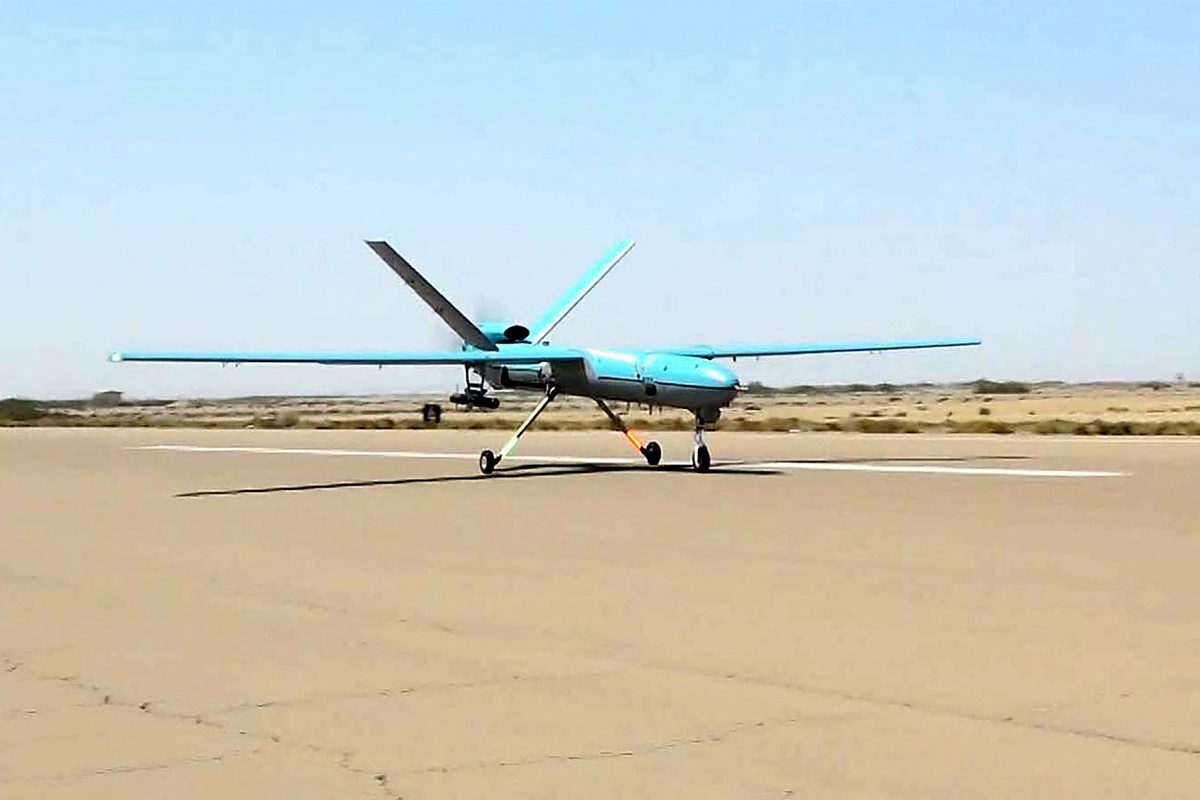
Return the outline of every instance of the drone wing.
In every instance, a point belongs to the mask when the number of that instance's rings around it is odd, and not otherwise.
[[[149,362],[237,364],[246,363],[281,364],[364,365],[376,366],[393,365],[468,365],[492,363],[517,364],[578,361],[584,357],[583,352],[570,348],[510,345],[500,350],[480,350],[472,349],[422,352],[400,351],[354,352],[264,352],[242,351],[186,352],[162,351],[122,351],[111,353],[108,358],[113,362]]]
[[[822,343],[745,344],[715,346],[701,345],[673,348],[655,349],[654,352],[711,359],[720,358],[755,357],[860,352],[872,352],[977,346],[981,344],[981,339],[958,339],[904,340]]]

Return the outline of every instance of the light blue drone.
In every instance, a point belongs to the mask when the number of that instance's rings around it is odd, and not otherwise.
[[[705,426],[718,421],[721,410],[733,401],[740,386],[736,375],[714,359],[731,358],[941,348],[979,345],[979,339],[953,339],[718,346],[701,345],[621,350],[552,346],[546,337],[635,245],[628,240],[618,243],[530,327],[514,322],[471,322],[385,241],[367,241],[368,246],[462,339],[461,349],[429,352],[113,352],[110,361],[248,363],[354,365],[463,365],[467,378],[466,389],[452,398],[457,403],[484,408],[497,408],[500,400],[488,394],[489,387],[535,391],[543,396],[530,414],[498,451],[483,450],[478,461],[482,473],[491,474],[550,403],[561,394],[589,397],[651,465],[658,465],[663,455],[658,442],[642,442],[605,401],[623,401],[690,410],[695,418],[692,464],[697,472],[707,472],[712,461],[704,439]]]

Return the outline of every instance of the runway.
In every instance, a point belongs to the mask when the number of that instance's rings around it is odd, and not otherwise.
[[[803,461],[739,461],[716,461],[717,470],[731,471],[772,469],[779,470],[844,471],[1026,477],[1121,477],[1125,473],[1090,470],[1040,469],[966,467],[948,467],[932,465],[910,465],[902,466],[874,463],[856,463],[833,460]],[[477,461],[478,453],[380,450],[354,450],[323,448],[278,448],[251,446],[207,446],[179,444],[136,446],[131,449],[197,453],[238,453],[298,456],[349,456],[386,458]],[[512,455],[505,458],[505,463],[546,464],[568,464],[584,467],[600,465],[613,466],[644,467],[646,462],[640,456],[621,458],[597,456],[569,456],[544,454],[532,456]],[[691,461],[667,460],[658,465],[665,470],[688,468]]]
[[[505,438],[500,432],[253,431],[0,429],[0,796],[386,798],[780,798],[1195,797],[1200,781],[1200,440],[713,434],[714,472],[699,476],[686,467],[691,434],[664,434],[665,467],[645,467],[616,433],[532,433],[491,478],[476,474],[475,455]]]

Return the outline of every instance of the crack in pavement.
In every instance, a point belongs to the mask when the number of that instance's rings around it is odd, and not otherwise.
[[[647,662],[640,665],[645,667],[727,680],[800,692],[822,697],[903,710],[954,719],[1000,725],[1061,735],[1067,735],[1187,755],[1200,755],[1200,744],[1163,741],[1099,730],[1025,719],[1015,714],[1003,715],[969,711],[933,703],[925,703],[817,686],[798,684],[730,673],[719,673],[682,666]]]
[[[610,663],[681,672],[702,677],[740,680],[752,684],[808,693],[813,695],[969,721],[1009,726],[1048,733],[1078,737],[1188,755],[1200,755],[1200,743],[1163,741],[1102,730],[1041,722],[1018,713],[1004,715],[992,714],[930,703],[925,703],[826,687],[780,682],[672,664],[657,663],[651,660],[615,656],[611,653],[586,648],[568,650],[570,655],[601,659]],[[502,636],[509,643],[521,631],[452,627],[435,621],[410,617],[390,619],[392,621],[461,638],[492,639]],[[299,601],[278,596],[268,598],[256,597],[261,601],[307,607],[311,610],[363,619],[376,619],[383,615],[375,610],[347,608]],[[242,596],[255,596],[241,591]]]
[[[443,765],[405,770],[398,773],[404,775],[435,774],[450,774],[464,771],[529,766],[554,762],[570,762],[597,761],[650,755],[679,748],[723,743],[733,737],[802,723],[825,722],[835,722],[859,716],[851,713],[798,715],[735,723],[723,731],[670,739],[663,741],[622,749],[567,753],[554,753],[526,758],[486,761],[455,765]]]
[[[193,763],[220,761],[228,757],[261,754],[269,745],[316,754],[330,759],[336,767],[356,775],[370,775],[376,786],[386,793],[389,798],[398,797],[388,784],[386,774],[354,766],[350,762],[354,755],[353,751],[330,748],[305,742],[291,740],[243,727],[228,725],[203,715],[160,708],[154,701],[133,701],[116,698],[114,692],[73,675],[48,675],[31,671],[19,663],[11,672],[20,669],[25,676],[38,681],[63,683],[83,691],[100,696],[100,701],[87,707],[108,707],[134,709],[153,717],[209,727],[227,735],[243,736],[260,742],[263,746],[241,749],[213,756],[195,756],[143,765],[120,765],[64,775],[0,780],[0,783],[59,781],[132,772],[162,770]]]
[[[261,748],[251,748],[204,756],[190,756],[145,764],[119,765],[75,772],[50,775],[0,779],[0,783],[8,784],[25,783],[29,784],[72,781],[84,778],[144,772],[163,771],[189,765],[221,762],[230,758],[256,755],[261,752]]]
[[[263,701],[250,701],[219,709],[205,712],[205,717],[217,717],[245,710],[260,710],[274,708],[285,708],[339,701],[380,697],[396,697],[426,692],[466,690],[493,687],[522,682],[547,682],[598,677],[614,674],[616,669],[592,672],[537,675],[530,675],[517,673],[474,681],[431,683],[352,692],[323,694]]]

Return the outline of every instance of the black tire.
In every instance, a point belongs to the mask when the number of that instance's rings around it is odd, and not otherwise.
[[[656,466],[660,463],[662,456],[662,451],[660,445],[655,441],[650,441],[642,448],[642,452],[647,462],[651,466]]]
[[[693,466],[696,471],[703,473],[709,471],[711,464],[710,454],[706,446],[702,445],[694,449],[692,460]]]
[[[479,463],[479,468],[481,473],[485,475],[489,475],[493,473],[499,459],[495,455],[491,450],[485,450],[480,454]]]

